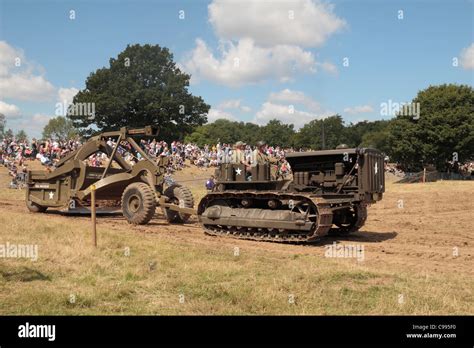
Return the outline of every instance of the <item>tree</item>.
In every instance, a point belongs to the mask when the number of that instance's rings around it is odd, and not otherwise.
[[[25,131],[23,130],[19,130],[16,135],[15,138],[16,140],[21,142],[26,141],[28,141],[28,137]]]
[[[240,140],[250,144],[254,144],[258,141],[261,131],[260,127],[258,125],[251,123],[237,122],[224,119],[219,119],[214,122],[197,127],[194,132],[186,137],[185,141],[197,144],[197,145],[202,146],[206,144],[216,144],[217,142],[226,143],[230,143],[232,144]]]
[[[347,126],[345,130],[345,143],[351,147],[368,146],[368,142],[369,143],[374,141],[369,141],[369,138],[380,137],[384,130],[386,130],[390,122],[391,121],[385,120],[369,121],[365,120],[354,124],[352,123]],[[377,141],[378,145],[380,146],[380,141]],[[368,135],[369,132],[372,135]]]
[[[207,121],[207,113],[210,107],[201,97],[194,96],[186,89],[189,85],[190,75],[183,73],[173,61],[173,56],[167,48],[163,48],[158,45],[136,45],[127,45],[125,50],[119,54],[117,58],[111,58],[109,67],[105,67],[97,70],[88,77],[85,83],[86,87],[75,96],[73,102],[76,105],[83,103],[95,103],[95,114],[93,118],[73,116],[74,125],[84,134],[88,135],[93,132],[93,128],[103,131],[117,129],[123,126],[140,127],[147,125],[155,125],[160,127],[161,137],[167,140],[182,138]]]
[[[0,139],[3,139],[4,135],[5,128],[6,124],[6,116],[4,114],[0,113]]]
[[[374,148],[387,154],[391,153],[390,145],[389,147],[388,140],[389,132],[387,128],[379,130],[369,131],[363,134],[362,139],[358,147],[365,147]]]
[[[207,125],[203,125],[196,128],[193,133],[192,133],[184,138],[186,142],[195,144],[201,147],[205,145],[206,144],[212,144],[217,142],[215,140],[211,134],[211,130]]]
[[[5,130],[4,137],[8,139],[12,139],[14,137],[14,133],[13,133],[12,129],[8,129],[6,132]]]
[[[240,125],[239,133],[241,137],[241,141],[243,141],[251,145],[255,145],[258,141],[262,140],[261,137],[261,129],[262,127],[256,124],[250,122],[246,122],[246,123]]]
[[[261,129],[262,139],[269,144],[275,146],[289,147],[293,145],[293,138],[295,133],[293,124],[283,124],[280,120],[272,119]]]
[[[46,126],[44,127],[42,137],[46,139],[67,140],[77,136],[78,133],[72,121],[63,116],[59,116],[55,118],[51,118]]]
[[[295,147],[299,148],[317,150],[323,149],[323,127],[324,129],[324,137],[325,149],[333,149],[338,145],[345,142],[344,139],[344,124],[341,115],[335,115],[325,118],[324,120],[316,119],[311,121],[303,126],[294,138],[294,143]]]
[[[412,102],[420,104],[420,113],[419,117],[399,113],[389,126],[388,144],[391,148],[392,159],[401,163],[409,170],[420,170],[424,164],[434,164],[438,169],[443,170],[446,160],[457,160],[461,162],[474,157],[474,91],[472,87],[465,85],[446,84],[437,86],[432,86],[419,92]]]

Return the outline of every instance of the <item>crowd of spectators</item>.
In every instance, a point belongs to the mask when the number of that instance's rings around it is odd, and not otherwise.
[[[168,174],[182,169],[187,165],[195,166],[201,168],[217,167],[220,163],[229,163],[232,156],[233,144],[221,143],[200,147],[194,144],[175,141],[169,143],[155,139],[151,140],[140,140],[139,145],[149,157],[156,159],[163,156],[168,158]],[[27,161],[37,160],[48,169],[52,169],[59,160],[82,145],[78,138],[63,141],[57,140],[45,140],[19,141],[13,138],[4,138],[0,144],[0,164],[8,168],[11,176],[15,178],[18,173],[26,173],[27,167]],[[285,153],[293,151],[293,149],[281,149],[280,147],[266,146],[266,153],[279,160],[279,174],[286,177],[291,171],[285,159]],[[122,142],[117,150],[131,166],[142,158],[140,153],[135,153],[127,142]],[[105,165],[108,160],[106,153],[97,152],[87,159],[88,166],[100,167]],[[246,144],[244,152],[250,163],[254,147]],[[112,148],[116,144],[114,139],[109,138],[106,143]]]
[[[405,175],[405,173],[399,165],[395,163],[391,163],[385,162],[385,172],[388,173],[395,175],[395,176],[403,178]]]
[[[463,163],[456,161],[445,161],[445,172],[442,178],[449,179],[468,178],[466,177],[474,178],[474,161],[467,161]]]
[[[52,140],[40,141],[34,139],[30,142],[26,140],[17,140],[14,138],[4,138],[0,144],[0,164],[8,168],[9,174],[12,178],[10,186],[14,187],[18,185],[20,181],[23,181],[27,170],[27,161],[37,159],[43,165],[48,167],[52,165],[68,153],[78,148],[81,144],[78,140],[56,141]]]
[[[178,141],[174,141],[169,144],[163,141],[147,141],[143,140],[139,143],[142,148],[150,157],[155,158],[161,156],[165,156],[169,158],[169,171],[173,171],[182,169],[186,162],[199,168],[203,168],[216,167],[222,163],[230,163],[232,154],[235,145],[226,143],[218,143],[214,145],[205,145],[201,147],[191,143],[183,143]],[[266,151],[267,155],[276,158],[279,162],[278,170],[280,176],[286,176],[291,172],[288,164],[285,159],[285,153],[293,151],[293,149],[282,149],[279,147],[267,146]],[[244,153],[245,157],[249,163],[253,160],[252,155],[255,148],[249,145],[245,145]]]
[[[168,158],[168,174],[182,169],[187,165],[195,166],[201,168],[217,167],[220,163],[230,163],[235,144],[221,143],[200,147],[194,144],[175,141],[169,143],[154,139],[152,140],[141,140],[139,144],[147,155],[155,159],[163,156]],[[26,173],[26,165],[28,160],[37,160],[43,165],[48,168],[54,167],[55,163],[70,152],[74,151],[83,144],[77,139],[71,139],[62,141],[54,140],[43,140],[21,141],[5,138],[0,142],[0,165],[6,165],[13,179]],[[285,153],[294,152],[293,148],[285,149],[276,146],[266,146],[265,151],[267,155],[278,159],[278,174],[281,178],[289,175],[291,171],[288,163],[285,159]],[[474,161],[469,161],[465,163],[447,163],[447,172],[454,172],[464,175],[474,175]],[[125,142],[120,144],[118,152],[132,165],[141,159],[141,155],[131,150],[131,145]],[[106,154],[98,152],[87,159],[88,165],[97,167],[104,166],[108,158]],[[386,157],[385,171],[403,177],[404,173],[398,165],[389,163]],[[243,153],[248,162],[252,162],[252,154],[255,147],[248,145],[244,145]],[[110,137],[106,143],[111,147],[115,147],[115,141]]]
[[[473,176],[474,174],[474,161],[467,161],[463,163],[457,162],[459,161],[446,161],[445,164],[445,172],[448,174],[459,174],[465,176]]]
[[[182,169],[186,160],[192,165],[202,168],[215,167],[222,163],[226,163],[230,162],[234,145],[225,143],[218,143],[214,145],[205,145],[202,147],[189,143],[183,143],[178,141],[174,141],[169,144],[163,141],[148,141],[142,140],[140,145],[148,155],[155,158],[161,156],[169,157],[174,170]],[[269,146],[265,149],[268,155],[283,160],[286,152],[293,151],[292,149],[287,149],[283,150],[278,147]],[[244,151],[245,156],[250,162],[253,151],[255,148],[247,144]]]

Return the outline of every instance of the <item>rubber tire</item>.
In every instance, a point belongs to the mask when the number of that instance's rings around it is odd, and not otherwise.
[[[170,186],[165,190],[164,195],[168,197],[171,201],[176,200],[182,201],[184,203],[184,207],[189,208],[194,208],[194,199],[191,191],[187,187],[176,184]],[[191,215],[189,214],[182,213],[165,208],[163,212],[168,222],[173,223],[182,223],[187,222]]]
[[[139,225],[147,224],[153,217],[155,213],[156,207],[156,201],[155,194],[153,190],[148,184],[141,182],[137,182],[131,184],[126,187],[122,195],[121,201],[123,214],[127,221],[132,224]],[[129,204],[128,199],[133,195],[137,196],[140,200],[140,204],[138,211],[134,212],[129,208]]]
[[[46,211],[47,209],[47,207],[41,206],[29,200],[26,200],[26,205],[29,211],[35,213],[42,213]]]

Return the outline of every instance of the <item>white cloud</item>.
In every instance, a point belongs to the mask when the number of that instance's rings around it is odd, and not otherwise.
[[[43,127],[48,123],[51,118],[51,116],[39,113],[37,113],[33,115],[32,120],[34,124],[38,126]]]
[[[219,48],[220,57],[216,57],[201,38],[196,40],[196,47],[183,65],[184,69],[192,74],[193,83],[202,78],[216,82],[220,84],[236,87],[244,84],[255,83],[270,79],[276,79],[282,82],[291,81],[297,73],[304,72],[308,73],[316,72],[314,55],[296,46],[280,45],[264,48],[255,45],[253,39],[240,39],[237,44],[229,41],[225,42],[221,41]]]
[[[285,123],[292,123],[294,124],[298,122],[304,123],[309,120],[315,118],[315,115],[311,113],[297,110],[287,105],[276,104],[269,102],[265,102],[262,106],[261,110],[257,112],[255,119],[257,124],[265,124],[272,119],[277,119]]]
[[[229,99],[231,100],[226,100],[220,103],[217,107],[219,109],[236,109],[245,112],[250,112],[251,110],[251,108],[242,104],[242,100],[240,99]]]
[[[71,88],[60,88],[58,91],[58,102],[63,103],[67,105],[71,104],[75,95],[79,92],[79,90],[73,87]]]
[[[284,89],[283,91],[271,93],[268,99],[272,102],[283,102],[293,104],[299,104],[304,106],[311,111],[316,112],[321,111],[321,107],[319,103],[315,101],[310,97],[306,95],[300,91],[295,91],[288,89]]]
[[[219,41],[218,54],[214,53],[202,39],[196,39],[196,46],[179,66],[192,75],[192,82],[196,84],[201,78],[224,85],[234,87],[275,79],[281,82],[293,81],[298,73],[315,73],[318,68],[330,73],[337,73],[337,67],[329,62],[316,62],[313,53],[302,48],[321,46],[332,34],[346,26],[345,21],[335,15],[333,5],[315,0],[260,1],[250,0],[243,2],[224,0],[214,0],[208,7],[209,20]]]
[[[261,108],[257,113],[254,119],[255,123],[262,125],[273,119],[279,120],[283,123],[294,125],[297,130],[305,124],[315,119],[323,119],[334,114],[332,111],[323,109],[320,104],[309,96],[302,92],[288,89],[285,89],[278,92],[270,93],[267,101],[263,103]]]
[[[278,119],[283,123],[290,124],[294,124],[295,128],[297,129],[301,128],[304,124],[309,122],[312,120],[319,118],[315,113],[299,110],[295,108],[288,105],[275,104],[271,102],[265,102],[262,106],[261,110],[257,112],[256,116],[254,120],[255,124],[263,125],[267,123],[273,119]]]
[[[226,100],[220,103],[219,106],[219,107],[229,109],[237,109],[240,107],[241,101],[242,100],[236,99],[232,99],[230,100]]]
[[[208,119],[208,123],[212,123],[218,119],[225,119],[233,121],[236,121],[236,119],[231,113],[217,109],[211,108],[208,113],[207,118]]]
[[[0,77],[0,95],[5,98],[10,98],[18,100],[39,101],[50,100],[54,93],[55,89],[53,85],[42,76],[36,76],[28,74],[14,74],[7,77]]]
[[[30,121],[26,122],[22,122],[24,127],[28,134],[41,134],[44,128],[48,123],[52,116],[44,114],[39,113],[35,113],[32,117]]]
[[[24,55],[22,51],[14,48],[9,45],[4,41],[0,41],[0,76],[4,76],[8,75],[9,71],[15,68],[15,63],[16,63],[15,59],[19,58],[20,62],[24,60]]]
[[[55,92],[54,86],[45,78],[42,68],[31,62],[26,59],[22,50],[14,48],[4,41],[0,41],[0,95],[4,98],[9,98],[21,100],[30,100],[35,101],[50,100],[53,96]]]
[[[20,119],[10,122],[8,127],[13,129],[15,132],[20,130],[24,130],[28,134],[30,138],[40,136],[43,130],[44,126],[48,123],[51,118],[51,116],[45,114],[39,113],[34,114],[34,115],[27,118],[24,117]]]
[[[364,105],[360,106],[348,107],[343,110],[345,113],[354,114],[364,113],[373,112],[374,110],[372,106],[368,105]]]
[[[219,38],[234,40],[242,38],[252,38],[257,45],[265,46],[284,45],[297,45],[305,47],[317,47],[322,45],[330,35],[345,27],[345,21],[334,14],[334,6],[320,1],[304,0],[269,1],[239,1],[215,0],[208,6],[209,20]]]
[[[318,62],[315,64],[319,67],[320,67],[325,71],[329,73],[336,74],[338,73],[338,69],[337,68],[333,63],[329,62],[324,62],[322,63]]]
[[[463,49],[460,56],[460,62],[462,67],[467,70],[470,69],[470,70],[474,69],[474,43],[473,43],[468,47]]]
[[[20,118],[21,116],[20,109],[15,105],[6,103],[2,101],[0,101],[0,113],[4,115],[9,119],[13,119]]]

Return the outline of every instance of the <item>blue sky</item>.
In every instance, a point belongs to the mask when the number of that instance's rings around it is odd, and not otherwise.
[[[78,89],[82,89],[86,78],[93,71],[104,66],[130,43],[157,44],[170,48],[181,67],[193,76],[190,90],[212,106],[209,117],[211,121],[219,117],[264,123],[273,117],[298,126],[312,119],[339,112],[347,123],[391,117],[380,114],[381,102],[409,102],[419,90],[435,84],[456,83],[474,85],[474,2],[466,0],[436,1],[319,1],[313,0],[237,1],[155,1],[44,1],[0,0],[0,111],[7,116],[7,127],[26,130],[31,136],[40,136],[43,125],[55,114],[57,101],[71,98]],[[20,66],[14,66],[18,56],[21,60]],[[70,19],[71,10],[75,11],[75,19]]]

